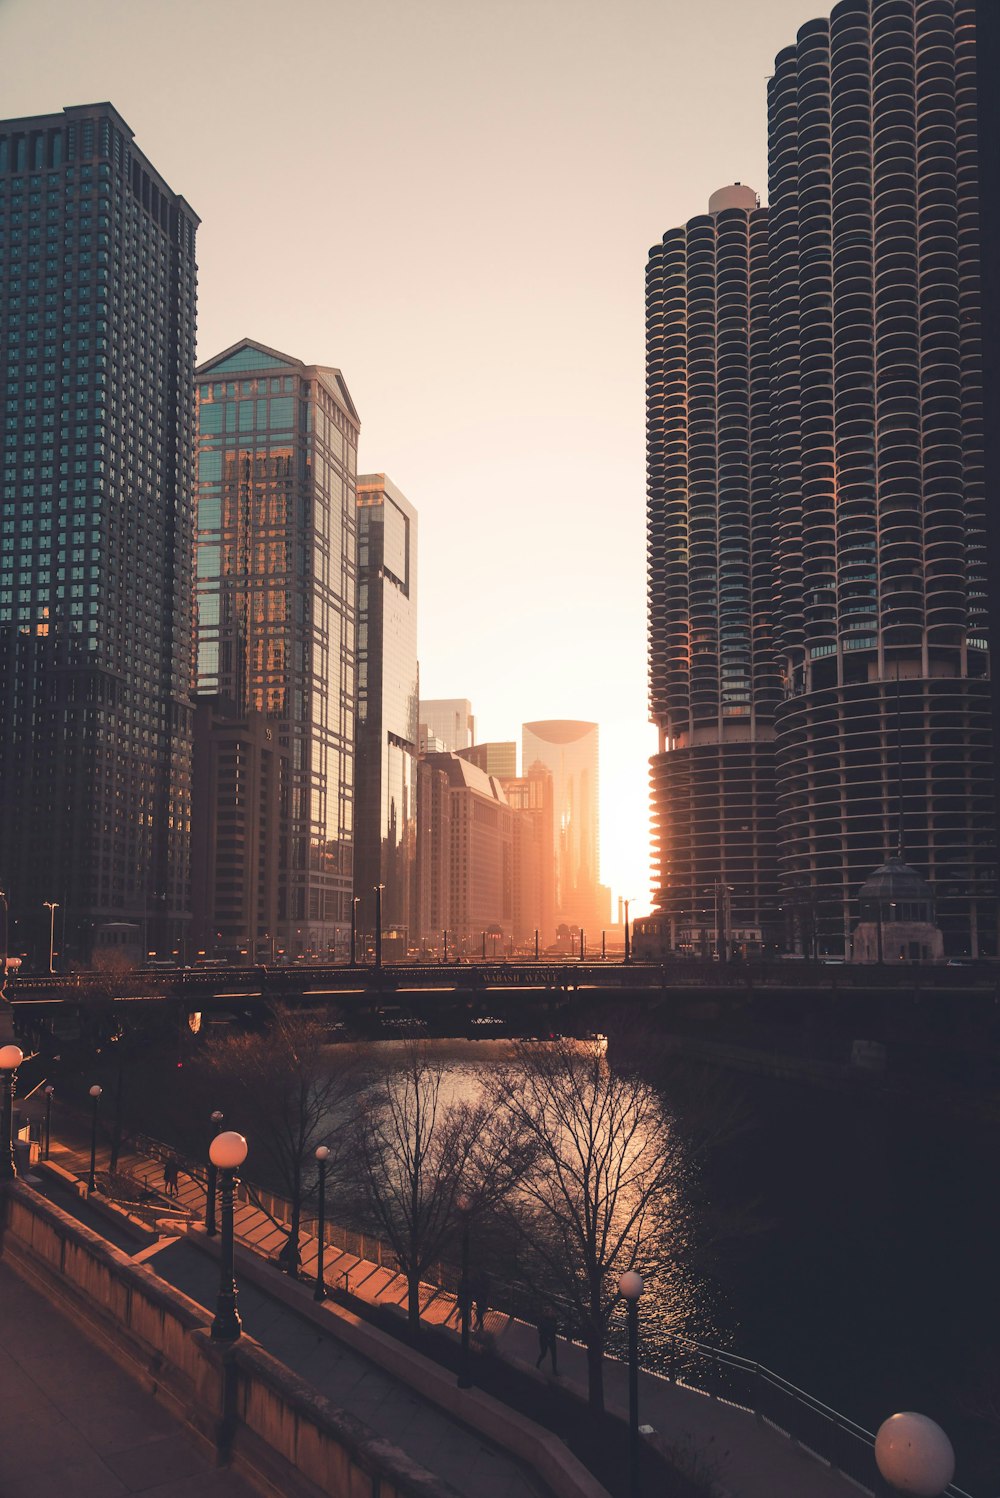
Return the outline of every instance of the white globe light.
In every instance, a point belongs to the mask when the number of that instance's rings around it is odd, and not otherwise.
[[[103,1089],[99,1085],[95,1084],[89,1088],[89,1095],[95,1099],[99,1098],[102,1094]]]
[[[880,1427],[875,1441],[875,1455],[880,1474],[898,1491],[918,1495],[922,1498],[937,1498],[952,1481],[955,1468],[954,1450],[946,1433],[930,1418],[914,1412],[901,1412],[887,1419]]]
[[[633,1269],[622,1274],[619,1283],[619,1289],[622,1296],[630,1302],[637,1302],[642,1293],[644,1287],[641,1275]]]
[[[323,1145],[316,1147],[315,1154],[317,1161],[324,1162],[328,1159],[330,1152],[329,1148]]]
[[[212,1163],[222,1169],[234,1169],[243,1164],[249,1151],[245,1137],[234,1131],[226,1131],[219,1134],[212,1140],[209,1152]]]
[[[20,1048],[12,1044],[0,1047],[0,1070],[7,1071],[16,1070],[21,1064],[23,1060],[23,1053]]]

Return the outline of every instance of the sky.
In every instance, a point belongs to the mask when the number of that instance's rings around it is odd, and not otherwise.
[[[0,0],[0,52],[5,117],[57,111],[66,105],[111,100],[160,174],[203,218],[199,236],[199,360],[248,336],[303,360],[341,368],[361,418],[360,472],[386,472],[419,511],[419,643],[422,696],[471,699],[480,740],[519,739],[522,722],[563,716],[600,724],[602,880],[641,914],[649,900],[648,759],[657,743],[646,713],[644,270],[648,249],[669,227],[705,210],[710,192],[732,180],[752,184],[766,201],[766,81],[776,54],[811,16],[830,10],[817,0],[414,0]]]

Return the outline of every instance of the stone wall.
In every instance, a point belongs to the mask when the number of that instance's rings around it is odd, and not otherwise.
[[[17,1180],[4,1188],[0,1217],[0,1251],[10,1266],[42,1292],[191,1429],[199,1443],[278,1498],[317,1498],[321,1494],[347,1495],[351,1498],[455,1498],[454,1490],[331,1404],[245,1336],[230,1347],[211,1343],[205,1310]]]

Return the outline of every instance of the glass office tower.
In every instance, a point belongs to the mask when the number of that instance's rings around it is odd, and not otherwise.
[[[597,723],[571,720],[548,720],[522,725],[522,775],[529,778],[539,766],[550,772],[552,779],[553,847],[555,862],[555,922],[583,928],[595,940],[609,918],[599,882],[599,731]]]
[[[335,369],[311,365],[245,339],[198,368],[198,487],[196,574],[198,696],[223,698],[240,715],[264,713],[288,758],[281,793],[277,945],[290,954],[329,957],[347,938],[353,877],[356,582],[356,461],[359,420],[342,375]],[[219,817],[219,836],[225,836],[225,817]]]
[[[417,625],[417,515],[411,504],[383,473],[359,477],[357,486],[358,548],[357,770],[355,836],[355,893],[360,897],[359,930],[374,930],[375,914],[374,886],[382,883],[382,928],[404,937],[417,934],[413,908],[415,867],[418,704]]]
[[[996,92],[995,0],[843,0],[828,19],[809,21],[777,59],[769,90],[771,347],[773,456],[778,520],[777,624],[784,693],[776,718],[783,897],[799,928],[814,932],[821,953],[849,954],[860,886],[902,840],[905,857],[930,883],[948,954],[996,954],[996,832],[987,617],[996,545],[987,546],[997,461],[985,462],[984,397],[984,306],[996,308],[997,246],[981,236],[981,207],[996,215],[984,178],[997,142],[981,137],[979,69]],[[983,19],[993,39],[992,69],[978,53]],[[995,387],[988,394],[986,428],[996,428]]]
[[[650,712],[658,730],[658,753],[651,759],[655,903],[665,919],[668,950],[707,951],[757,950],[778,938],[774,715],[780,693],[773,634],[774,528],[770,459],[768,326],[767,215],[752,189],[737,183],[712,194],[707,212],[668,232],[650,252],[646,278],[647,350],[647,550]]]
[[[38,960],[50,932],[46,900],[61,905],[56,934],[65,922],[65,957],[87,957],[106,923],[132,923],[154,950],[177,947],[187,915],[191,747],[191,565],[197,217],[136,147],[130,127],[104,102],[0,123],[0,320],[6,397],[0,547],[0,883],[10,896],[14,951],[28,948]]]

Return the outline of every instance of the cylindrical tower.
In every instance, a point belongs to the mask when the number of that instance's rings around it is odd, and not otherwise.
[[[770,226],[770,346],[775,490],[778,517],[777,627],[784,695],[776,721],[783,904],[800,943],[837,955],[848,951],[861,883],[893,851],[902,828],[906,858],[930,881],[948,952],[996,952],[995,830],[987,656],[975,0],[842,0],[828,20],[810,21],[778,58],[769,90]]]
[[[650,253],[647,271],[647,527],[650,711],[659,733],[659,751],[651,761],[656,904],[670,922],[670,946],[702,948],[731,946],[773,941],[777,923],[773,718],[780,688],[770,621],[775,580],[768,381],[768,225],[753,190],[737,183],[712,195],[708,213],[668,232]]]

